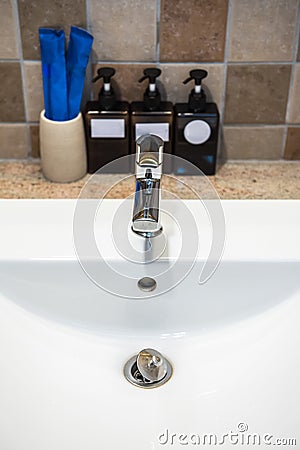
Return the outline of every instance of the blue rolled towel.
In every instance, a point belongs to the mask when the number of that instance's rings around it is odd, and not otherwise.
[[[65,34],[63,30],[58,30],[46,28],[39,28],[39,34],[41,51],[43,83],[45,110],[45,115],[48,119],[58,121],[64,121],[68,120],[67,81],[66,72],[65,47]]]
[[[93,36],[85,30],[74,26],[71,26],[70,39],[68,47],[66,60],[67,72],[68,100],[68,115],[69,119],[73,119],[79,114],[84,84],[85,74],[93,41]]]

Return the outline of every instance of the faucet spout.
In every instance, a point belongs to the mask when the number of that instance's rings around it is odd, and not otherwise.
[[[132,227],[133,231],[145,237],[153,237],[161,233],[162,229],[160,221],[160,199],[161,195],[160,184],[162,173],[163,149],[163,143],[162,139],[154,135],[143,135],[136,141],[136,150],[137,148],[135,169],[136,179],[136,190],[133,211]]]

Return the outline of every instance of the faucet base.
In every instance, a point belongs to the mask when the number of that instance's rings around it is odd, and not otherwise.
[[[155,230],[157,231],[146,232],[135,230],[133,226],[131,228],[133,232],[142,237],[147,238],[152,238],[158,236],[162,233],[163,229],[162,225],[160,228],[161,229]]]

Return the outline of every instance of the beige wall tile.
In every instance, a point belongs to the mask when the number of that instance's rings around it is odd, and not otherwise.
[[[135,61],[151,61],[155,59],[156,51],[156,0],[119,0],[107,1],[89,0],[89,13],[92,31],[95,39],[93,47],[95,53],[93,58],[97,60]]]
[[[156,65],[157,15],[157,0],[89,0],[88,5],[89,22],[95,39],[93,55],[94,61],[101,61],[101,66],[109,65],[103,61],[113,61],[116,73],[112,83],[120,100],[141,101],[148,82],[138,83],[145,68],[157,65],[163,72],[157,83],[163,98],[174,102],[187,102],[193,83],[186,85],[181,84],[193,68],[202,68],[208,70],[208,77],[203,83],[209,101],[215,101],[222,113],[224,70],[224,52],[228,7],[229,0],[160,0],[160,54],[162,63]],[[300,42],[298,46],[297,61],[288,102],[289,85],[292,64],[255,64],[255,61],[292,61],[296,36],[298,0],[231,0],[232,8],[229,35],[229,62],[249,61],[249,64],[228,64],[225,106],[224,144],[230,159],[277,159],[282,157],[283,145],[283,125],[289,122],[284,158],[289,159],[299,159],[300,121]],[[30,2],[26,0],[1,0],[0,5],[0,59],[8,60],[0,62],[0,121],[5,122],[0,125],[0,157],[10,158],[39,157],[38,126],[39,115],[44,106],[38,34],[38,26],[63,27],[67,35],[71,24],[86,27],[86,0],[69,0],[55,1],[50,4],[45,0]],[[20,58],[16,25],[16,12],[19,16],[24,61],[24,81],[19,63],[11,60]],[[102,85],[101,81],[92,87],[95,99]],[[260,124],[275,124],[279,126],[254,126]],[[25,88],[26,103],[23,98],[23,83]],[[26,117],[31,124],[25,125]]]
[[[27,158],[29,151],[29,146],[27,128],[26,124],[0,124],[0,158],[19,158],[17,159]]]
[[[287,103],[290,79],[291,65],[252,65],[228,65],[225,106],[225,123],[262,123],[269,124],[284,123],[285,121]]]
[[[297,22],[297,14],[298,0],[233,0],[231,18],[230,40],[229,47],[229,61],[292,61],[294,49],[294,45]]]
[[[0,121],[7,122],[21,122],[25,120],[25,116],[23,96],[22,83],[20,65],[18,62],[0,62]]]
[[[21,31],[23,54],[24,59],[40,59],[40,52],[38,31],[39,27],[51,27],[64,28],[67,36],[71,25],[86,27],[86,4],[85,0],[64,0],[58,1],[40,0],[36,1],[18,0],[19,16]]]
[[[159,78],[163,84],[169,100],[175,103],[178,102],[187,102],[190,91],[194,86],[193,82],[184,85],[183,82],[189,75],[189,71],[193,69],[203,69],[208,71],[208,77],[203,80],[203,84],[207,97],[208,101],[213,101],[217,103],[220,109],[222,108],[222,97],[224,73],[224,66],[221,64],[208,65],[202,64],[183,65],[169,64],[161,64],[160,67],[162,71],[162,75]]]
[[[287,119],[288,123],[300,123],[300,64],[296,64],[291,89],[288,110]]]
[[[226,31],[228,0],[177,0],[176,2],[172,0],[162,0],[161,7],[160,36],[160,52],[162,61],[223,61],[224,57],[225,37]]]
[[[292,160],[300,160],[300,127],[289,127],[288,130],[285,148],[284,157],[285,159]]]
[[[38,121],[40,113],[44,108],[43,89],[41,67],[41,62],[24,62],[25,83],[25,87],[27,108],[28,120],[31,121]]]
[[[249,159],[272,160],[280,159],[282,154],[284,133],[284,127],[236,127],[225,126],[223,131],[222,154],[228,159]]]
[[[19,56],[19,52],[17,42],[17,31],[13,8],[12,0],[1,0],[0,7],[0,58],[7,59],[17,59]]]

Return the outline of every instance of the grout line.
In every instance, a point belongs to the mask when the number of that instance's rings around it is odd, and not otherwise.
[[[156,60],[152,60],[154,59],[150,60],[139,61],[123,60],[97,60],[92,64],[104,64],[109,65],[107,64],[114,65],[123,65],[128,64],[132,65],[151,64],[155,64],[156,62]]]
[[[227,128],[263,128],[267,127],[268,128],[283,128],[287,125],[288,127],[299,128],[300,124],[288,123],[287,124],[281,123],[276,124],[266,123],[224,123],[223,126]],[[40,121],[36,121],[32,120],[27,122],[22,121],[18,122],[12,122],[2,121],[0,122],[0,126],[5,125],[27,125],[25,124],[32,125],[38,125]]]
[[[33,124],[35,123],[22,121],[16,122],[17,121],[13,122],[1,121],[0,124],[0,126],[4,126],[2,125],[9,126],[11,125],[16,126],[26,126],[28,124]]]
[[[257,65],[291,65],[295,62],[292,60],[290,61],[234,61],[227,61],[228,65],[238,66]],[[218,65],[225,63],[222,61],[198,61],[161,61],[159,62],[165,65],[189,65],[193,64]],[[142,60],[138,61],[128,60],[96,60],[95,63],[118,64],[141,64],[146,63],[157,62],[154,60]],[[18,62],[21,60],[15,58],[11,59],[5,58],[0,58],[0,63],[9,63]],[[28,63],[41,63],[41,59],[26,59],[25,62]],[[160,55],[156,49],[156,59],[159,61]],[[91,26],[87,25],[88,31],[90,31]],[[160,45],[159,50],[160,52]]]
[[[17,0],[12,0],[12,7],[13,11],[16,30],[17,41],[20,59],[19,60],[21,75],[21,77],[23,100],[25,115],[25,123],[27,131],[27,144],[28,148],[27,157],[29,157],[31,153],[31,141],[29,121],[28,112],[28,108],[26,92],[26,87],[25,74],[23,54],[22,44],[21,29],[20,24],[18,7]]]
[[[0,58],[0,63],[7,62],[5,63],[12,62],[20,62],[20,59],[12,58],[14,59],[9,59],[5,58],[7,59]],[[39,59],[26,59],[25,61],[30,63],[34,63],[41,62],[41,60]],[[19,49],[19,44],[18,47]]]
[[[34,64],[40,64],[41,66],[42,62],[41,60],[24,60],[24,63],[33,65]]]
[[[91,82],[93,75],[93,68],[92,68],[94,63],[93,58],[93,50],[92,48],[88,64],[86,69],[86,73],[84,87],[83,96],[84,96],[86,90],[86,99],[90,101],[93,99],[93,95],[92,82]],[[89,0],[86,0],[86,17],[87,31],[91,33],[92,33],[92,25],[89,10],[90,12],[90,4]]]
[[[228,65],[238,66],[257,65],[290,65],[294,62],[292,60],[288,61],[284,60],[286,61],[229,61],[228,59]]]
[[[257,159],[254,158],[250,159],[230,159],[226,160],[226,165],[227,163],[232,164],[269,164],[275,165],[282,164],[300,164],[300,160],[295,160],[275,159]]]
[[[288,127],[289,126],[285,125],[283,134],[282,145],[281,153],[280,155],[283,160],[284,157],[285,150],[286,144],[288,131]]]
[[[223,87],[221,105],[220,123],[219,127],[218,140],[218,146],[217,153],[223,158],[221,154],[223,143],[223,138],[222,140],[223,132],[224,121],[225,107],[226,90],[227,78],[227,68],[229,48],[230,29],[231,25],[232,0],[229,0],[228,5],[227,17],[226,32],[225,38],[224,57],[224,62]],[[227,153],[224,151],[225,155]]]
[[[86,11],[86,17],[87,31],[90,32],[91,32],[92,29],[91,24],[90,16],[89,11],[89,0],[86,0],[86,9],[85,7]]]
[[[295,36],[294,49],[293,61],[294,63],[297,62],[297,58],[298,48],[300,33],[300,0],[298,4],[297,19],[297,24]]]
[[[224,126],[228,128],[229,127],[236,128],[234,127],[255,128],[262,128],[266,127],[271,128],[283,128],[285,127],[285,123],[275,123],[277,124],[271,123],[223,123]]]
[[[16,63],[20,61],[20,59],[16,58],[0,58],[0,63]],[[18,51],[19,49],[19,44],[18,46]]]
[[[257,62],[253,61],[245,62],[231,62],[227,61],[227,65],[240,66],[240,65],[244,66],[263,65],[268,65],[272,66],[277,65],[292,65],[294,61],[280,61],[276,62],[272,61],[263,61]],[[183,61],[185,62],[180,61],[176,61],[172,62],[168,61],[164,61],[160,61],[160,65],[161,64],[172,66],[177,65],[181,66],[190,65],[220,65],[224,64],[224,61]],[[107,64],[147,64],[157,62],[153,60],[142,60],[138,61],[126,60],[96,60],[94,64],[103,64],[104,61],[106,65]]]
[[[222,122],[224,121],[225,103],[226,92],[227,74],[228,59],[229,47],[230,32],[231,22],[232,0],[229,0],[228,7],[227,18],[226,35],[225,39],[224,58],[224,76],[223,83],[222,104],[222,113],[221,111]]]
[[[160,0],[156,0],[156,62],[159,63],[160,63],[160,20],[161,8],[161,4]]]
[[[292,100],[292,96],[293,86],[295,75],[297,59],[298,46],[300,31],[300,2],[298,2],[297,21],[297,25],[295,35],[294,47],[293,62],[291,70],[289,89],[288,94],[288,98],[286,106],[285,125],[285,130],[283,143],[282,154],[281,152],[282,157],[284,156],[287,139],[288,130],[289,122],[289,113],[291,105]]]
[[[300,126],[300,124],[299,123],[295,123],[287,122],[286,124],[288,128],[299,128]]]
[[[255,164],[280,165],[282,164],[287,165],[291,164],[294,165],[300,165],[300,160],[272,159],[258,159],[252,158],[250,159],[227,159],[225,164],[244,164],[248,165]],[[0,164],[11,163],[34,164],[40,164],[40,157],[35,157],[30,156],[26,158],[0,158]]]

